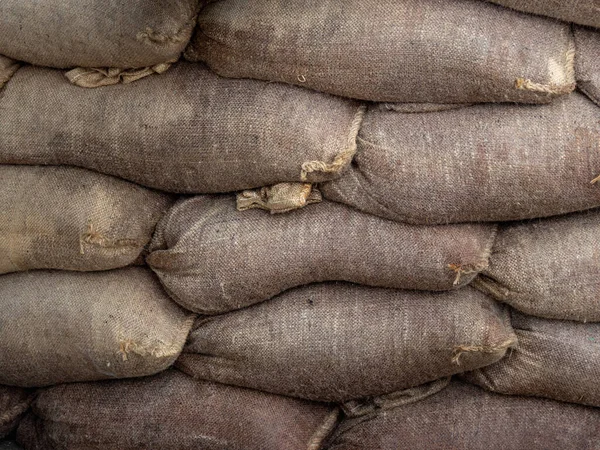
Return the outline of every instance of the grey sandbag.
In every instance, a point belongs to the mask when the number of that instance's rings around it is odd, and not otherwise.
[[[581,94],[573,94],[542,106],[496,105],[478,105],[445,111],[413,114],[370,108],[365,117],[358,139],[358,150],[350,169],[341,179],[320,186],[323,197],[350,205],[369,213],[394,220],[422,224],[512,220],[551,216],[600,206],[600,183],[591,183],[600,173],[600,154],[598,150],[600,109]]]
[[[522,312],[540,317],[588,322],[600,322],[600,209],[556,218],[501,225],[488,266],[474,282],[473,286]]]
[[[313,0],[221,0],[205,7],[199,14],[198,29],[185,55],[189,60],[205,62],[220,75],[237,78],[252,78],[290,83],[342,96],[380,102],[468,103],[475,102],[508,102],[547,103],[555,96],[569,93],[574,88],[573,65],[574,47],[569,26],[538,17],[530,16],[476,0]]]
[[[106,272],[35,271],[0,276],[0,296],[3,302],[0,312],[0,340],[3,350],[0,354],[0,384],[26,387],[36,387],[69,382],[145,376],[159,372],[170,366],[181,351],[195,316],[185,312],[168,298],[150,270],[143,268],[127,268]]]
[[[558,0],[488,0],[494,3],[517,10],[551,17],[562,20],[596,27],[600,27],[600,0],[578,0],[574,1]]]
[[[108,449],[129,450],[239,450],[318,450],[322,441],[335,424],[336,410],[329,406],[256,391],[195,380],[176,370],[169,370],[158,375],[140,379],[68,384],[53,387],[43,390],[35,401],[33,413],[27,416],[18,429],[17,440],[28,450],[104,450]]]
[[[197,378],[313,400],[343,402],[359,398],[391,393],[498,361],[516,341],[503,307],[476,290],[468,288],[442,293],[394,290],[341,283],[320,283],[290,290],[267,302],[223,315],[198,319],[176,366]]]
[[[582,27],[574,27],[575,39],[577,50],[575,65],[577,85],[578,89],[585,93],[590,99],[600,106],[600,62],[599,58],[600,52],[600,30],[587,29]],[[600,0],[597,7],[600,11]],[[598,20],[598,26],[600,26],[600,17]]]
[[[91,90],[74,87],[57,71],[34,67],[21,68],[5,88],[0,99],[0,164],[32,164],[73,165],[95,170],[166,191],[185,193],[225,192],[264,186],[285,181],[324,181],[339,177],[356,151],[356,138],[364,110],[355,102],[295,87],[252,80],[229,80],[217,76],[201,65],[180,62],[161,77],[150,77],[128,86],[118,85]]]
[[[20,65],[15,61],[0,55],[0,91],[4,86],[11,78],[18,69],[19,69]]]
[[[222,313],[264,301],[290,288],[320,281],[346,281],[379,287],[431,290],[448,290],[468,284],[480,270],[486,267],[496,228],[490,225],[474,224],[422,227],[385,220],[333,202],[323,202],[292,213],[273,216],[260,210],[236,211],[234,199],[230,196],[199,196],[179,201],[161,221],[154,236],[147,262],[157,274],[172,298],[186,308],[204,314]]]
[[[549,320],[513,313],[512,323],[519,340],[519,347],[507,353],[506,357],[497,363],[490,366],[464,375],[466,379],[492,391],[506,394],[536,396],[600,407],[600,386],[597,381],[600,376],[600,323],[580,323],[568,321]]]
[[[136,261],[150,240],[156,224],[171,203],[171,197],[117,178],[73,167],[53,167],[0,165],[0,179],[3,187],[0,193],[0,273],[38,269],[60,269],[82,271],[104,270],[126,266]]]
[[[19,422],[29,408],[34,396],[32,391],[17,387],[7,386],[0,385],[0,439],[2,439],[10,434],[17,426]],[[0,443],[0,450],[3,449],[1,441]]]
[[[93,0],[45,0],[41,2],[30,0],[1,0],[0,5],[0,53],[14,59],[38,65],[60,68],[68,68],[76,66],[95,67],[116,67],[125,69],[151,66],[176,60],[185,47],[193,31],[199,0],[136,0],[124,2]]]
[[[423,400],[390,410],[386,410],[364,417],[345,419],[336,430],[329,444],[325,448],[329,450],[395,450],[399,449],[424,450],[445,450],[449,449],[472,450],[501,450],[596,449],[600,432],[600,410],[593,408],[541,399],[494,394],[458,381],[454,381],[446,389]]]

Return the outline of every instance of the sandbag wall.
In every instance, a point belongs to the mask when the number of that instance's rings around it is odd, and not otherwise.
[[[0,449],[20,445],[24,450],[155,449],[334,450],[349,449],[598,449],[600,437],[600,225],[600,28],[597,0],[587,0],[567,9],[550,1],[416,0],[281,0],[147,1],[115,5],[93,1],[36,3],[8,0],[0,4],[0,421]]]

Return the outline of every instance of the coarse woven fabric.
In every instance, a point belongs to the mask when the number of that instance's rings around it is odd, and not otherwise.
[[[498,361],[516,341],[502,306],[472,288],[440,293],[395,290],[340,283],[320,283],[290,290],[267,302],[219,316],[198,319],[176,366],[197,378],[313,400],[342,401],[390,393]]]
[[[408,114],[371,108],[366,115],[358,139],[358,150],[350,170],[340,179],[320,186],[323,197],[348,204],[366,212],[394,220],[420,224],[489,221],[503,221],[551,216],[600,206],[600,183],[591,183],[600,173],[600,154],[598,150],[600,110],[582,94],[572,94],[545,106],[481,105],[446,111],[417,114]]]
[[[567,21],[596,27],[600,27],[600,0],[578,0],[574,1],[554,0],[488,0],[494,3],[517,10],[551,17]]]
[[[506,357],[494,365],[466,374],[465,379],[492,391],[505,394],[539,396],[567,402],[571,402],[600,407],[600,387],[597,381],[600,376],[600,323],[583,323],[542,319],[515,313],[512,318],[512,323],[519,340],[519,347],[507,353]]]
[[[20,65],[15,61],[0,55],[0,88],[1,90],[4,86],[11,78],[18,69],[19,69]]]
[[[238,78],[253,78],[290,83],[342,96],[380,102],[464,103],[476,102],[511,102],[546,103],[556,96],[568,93],[574,89],[573,64],[574,48],[569,26],[542,18],[530,16],[476,0],[349,0],[342,2],[334,0],[221,0],[205,7],[199,14],[198,29],[185,55],[189,60],[206,62],[220,75]]]
[[[158,275],[171,297],[187,309],[204,314],[218,314],[262,302],[290,288],[320,281],[345,281],[381,287],[429,290],[448,290],[468,284],[481,269],[485,268],[495,234],[495,226],[475,224],[422,227],[385,220],[333,202],[323,202],[291,213],[274,216],[257,209],[238,212],[232,196],[198,196],[178,202],[161,221],[154,236],[147,262]]]
[[[332,450],[395,450],[399,449],[424,450],[445,450],[449,449],[464,450],[523,450],[572,449],[597,450],[600,431],[600,410],[592,408],[541,399],[493,394],[458,381],[453,381],[450,386],[440,392],[421,401],[369,416],[344,420],[336,431],[327,449]]]
[[[357,103],[332,96],[281,84],[247,80],[230,80],[218,77],[200,64],[180,63],[159,77],[149,77],[130,85],[118,85],[89,90],[71,85],[59,71],[33,67],[21,68],[5,88],[0,103],[0,164],[31,164],[74,165],[103,172],[166,191],[185,193],[225,192],[260,187],[285,181],[322,181],[336,178],[350,162],[356,148],[356,137],[363,111]],[[334,162],[340,154],[348,160],[336,170],[306,173],[302,165],[316,161]]]
[[[2,183],[0,194],[0,273],[38,269],[59,269],[83,271],[104,270],[125,266],[135,262],[150,240],[156,224],[171,203],[170,196],[153,191],[117,178],[73,167],[53,167],[0,165],[0,179]]]
[[[19,387],[5,386],[0,385],[0,439],[4,438],[14,430],[22,417],[25,414],[34,398],[33,392]],[[0,450],[3,449],[1,441],[0,443]]]
[[[583,92],[593,101],[600,106],[600,62],[597,57],[600,53],[600,31],[588,29],[581,27],[574,27],[575,40],[577,48],[576,58],[575,63],[577,86]],[[600,11],[600,0],[596,8]],[[600,17],[598,21],[600,27]]]
[[[3,0],[0,5],[0,53],[12,58],[38,65],[62,68],[77,66],[133,68],[153,65],[176,60],[187,44],[194,28],[198,5],[198,0],[136,0],[125,2],[90,0],[46,0],[42,2],[17,0]]]
[[[473,286],[525,313],[540,317],[588,322],[600,322],[600,209],[556,218],[501,225],[488,266],[474,282]]]
[[[328,418],[336,410],[329,406],[256,391],[195,380],[177,370],[170,370],[155,376],[141,379],[68,384],[52,387],[41,392],[34,405],[33,412],[22,423],[18,431],[18,440],[27,450],[72,450],[76,449],[97,450],[115,449],[124,450],[154,449],[159,450],[318,450],[327,433],[320,433]]]
[[[4,299],[0,313],[0,340],[3,350],[0,354],[0,383],[26,387],[36,387],[69,382],[144,376],[156,373],[169,367],[180,353],[195,316],[185,312],[168,298],[150,270],[137,267],[105,272],[87,272],[37,271],[5,275],[0,278],[0,298]]]

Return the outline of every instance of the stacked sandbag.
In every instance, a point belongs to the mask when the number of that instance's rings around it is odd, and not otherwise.
[[[500,362],[465,375],[465,379],[492,391],[506,394],[536,396],[600,407],[600,389],[597,380],[600,375],[600,323],[584,323],[543,319],[514,313],[511,318],[519,344],[517,348],[511,350]]]
[[[217,450],[228,449],[261,450],[318,450],[336,422],[337,412],[335,407],[235,387],[196,381],[184,374],[173,370],[145,379],[70,384],[53,387],[42,391],[35,402],[33,412],[20,424],[17,441],[27,449],[38,450],[86,449],[153,450]]]
[[[520,13],[476,0],[349,0],[342,3],[334,0],[253,0],[220,0],[203,7],[198,18],[198,29],[186,53],[188,60],[205,62],[220,75],[239,78],[253,78],[294,84],[342,96],[379,102],[438,103],[508,102],[545,103],[557,96],[569,93],[574,88],[573,65],[574,47],[569,25]]]
[[[487,264],[496,229],[493,225],[471,224],[421,227],[385,220],[333,202],[323,202],[293,213],[271,216],[258,209],[238,213],[232,196],[196,196],[179,202],[164,216],[156,230],[147,262],[156,273],[172,298],[187,309],[203,314],[217,314],[241,308],[267,300],[291,288],[317,282],[344,281],[366,285],[399,289],[414,289],[436,291],[450,290],[468,284]]]
[[[587,29],[582,27],[574,27],[574,33],[577,46],[576,66],[575,64],[576,73],[577,87],[593,101],[600,106],[600,63],[597,58],[600,53],[600,30]],[[600,19],[598,25],[600,28]]]
[[[364,449],[393,450],[400,448],[419,450],[444,450],[450,448],[466,450],[520,450],[525,448],[530,450],[563,449],[596,449],[600,433],[600,410],[581,406],[541,399],[493,394],[454,380],[448,387],[424,399],[389,409],[384,409],[365,416],[349,417],[343,421],[325,448],[329,450],[349,450]]]
[[[594,27],[600,27],[600,14],[598,14],[600,7],[600,1],[596,0],[580,0],[572,2],[557,0],[488,0],[494,3],[517,10],[546,16],[566,21]]]
[[[3,350],[0,354],[0,384],[25,387],[36,387],[68,382],[135,377],[154,374],[168,368],[180,353],[192,324],[195,315],[183,310],[168,298],[149,268],[134,267],[104,272],[35,271],[0,276],[0,297],[2,304],[0,311],[0,340]]]
[[[0,440],[4,438],[12,432],[16,427],[19,421],[27,411],[34,398],[34,393],[29,390],[17,387],[7,386],[0,385]],[[2,444],[0,441],[0,449],[2,449]]]
[[[0,55],[0,91],[19,68],[21,66],[17,62],[13,60]]]

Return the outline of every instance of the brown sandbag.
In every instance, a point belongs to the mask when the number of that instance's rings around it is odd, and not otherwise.
[[[18,69],[19,69],[20,65],[16,62],[10,59],[0,55],[0,88],[1,90],[4,86],[11,78]]]
[[[363,417],[346,419],[339,425],[326,450],[395,450],[400,449],[423,450],[445,450],[449,449],[472,450],[503,450],[596,449],[600,432],[600,410],[592,408],[541,399],[493,394],[476,387],[454,380],[449,387],[434,395],[420,401]]]
[[[349,0],[342,2],[335,0],[222,0],[206,6],[199,14],[198,29],[185,55],[189,60],[205,62],[220,75],[237,78],[252,78],[290,83],[342,96],[380,102],[468,103],[475,102],[508,102],[547,103],[555,96],[569,93],[574,87],[573,64],[574,48],[569,26],[538,17],[530,16],[476,0]]]
[[[4,438],[14,430],[23,416],[29,408],[31,402],[33,401],[34,395],[31,391],[17,387],[7,386],[0,385],[0,439]],[[0,449],[2,449],[2,442],[0,442]]]
[[[600,0],[579,0],[575,1],[555,0],[488,0],[494,3],[517,10],[551,17],[570,22],[597,27],[600,27]]]
[[[509,304],[521,312],[544,318],[582,321],[587,322],[600,322],[600,309],[598,301],[600,297],[600,210],[585,212],[556,218],[501,225],[487,268],[473,282],[473,286],[501,301]]]
[[[125,2],[108,2],[97,0],[46,0],[40,2],[17,0],[1,0],[0,5],[0,53],[12,58],[38,65],[62,68],[68,68],[76,66],[134,68],[175,61],[184,49],[193,31],[198,5],[198,0],[136,0]]]
[[[229,196],[198,196],[178,202],[161,221],[154,236],[147,262],[158,275],[171,297],[187,309],[204,314],[222,313],[264,301],[292,287],[322,281],[346,281],[379,287],[431,290],[448,290],[467,284],[485,267],[495,233],[495,226],[474,224],[423,227],[397,223],[366,214],[340,204],[325,202],[288,214],[273,216],[260,210],[236,211],[234,199]]]
[[[440,293],[395,290],[340,283],[320,283],[290,290],[267,302],[223,315],[198,319],[176,366],[197,378],[313,400],[342,402],[364,397],[390,393],[495,362],[500,359],[516,340],[502,306],[472,288]]]
[[[155,376],[141,379],[69,384],[52,387],[42,391],[34,404],[33,413],[28,415],[19,428],[17,438],[19,443],[29,450],[104,450],[108,449],[131,450],[197,450],[318,450],[321,443],[335,424],[337,411],[329,406],[256,391],[195,380],[175,370],[170,370]]]
[[[150,240],[156,224],[171,203],[170,196],[158,193],[120,179],[73,167],[53,167],[0,165],[0,178],[2,185],[0,192],[0,273],[38,269],[60,269],[81,271],[104,270],[125,266],[135,262]]]
[[[0,354],[0,384],[35,387],[70,382],[144,376],[159,372],[170,366],[180,353],[195,316],[185,312],[168,298],[150,270],[138,267],[105,272],[87,272],[37,271],[5,275],[0,278],[0,296],[2,303],[0,310],[0,340],[3,350]]]
[[[323,181],[336,178],[349,163],[356,149],[356,138],[364,110],[355,102],[295,87],[252,80],[230,80],[221,78],[199,64],[180,63],[160,77],[150,77],[128,86],[118,85],[91,90],[74,87],[57,71],[33,67],[20,69],[4,89],[0,104],[0,164],[31,164],[74,165],[121,177],[148,186],[171,192],[190,193],[225,192],[264,186],[285,181]]]
[[[600,51],[600,32],[597,30],[592,30],[581,27],[574,27],[575,40],[577,48],[577,52],[575,62],[576,77],[578,89],[585,93],[590,99],[600,106],[600,63],[599,59]],[[600,9],[600,2],[599,0],[596,8]],[[597,24],[600,28],[600,17]]]
[[[600,184],[591,183],[600,173],[600,154],[598,150],[600,110],[582,94],[573,94],[543,106],[503,105],[479,105],[446,111],[417,114],[409,114],[372,108],[367,112],[358,139],[358,150],[350,170],[340,179],[320,186],[323,197],[350,205],[366,212],[394,220],[422,224],[511,220],[551,216],[600,206]]]
[[[545,397],[557,400],[600,407],[600,388],[598,381],[600,374],[600,323],[582,323],[542,319],[515,313],[511,320],[519,341],[519,347],[509,352],[506,357],[494,365],[464,375],[467,380],[495,392],[514,395],[527,395]]]

